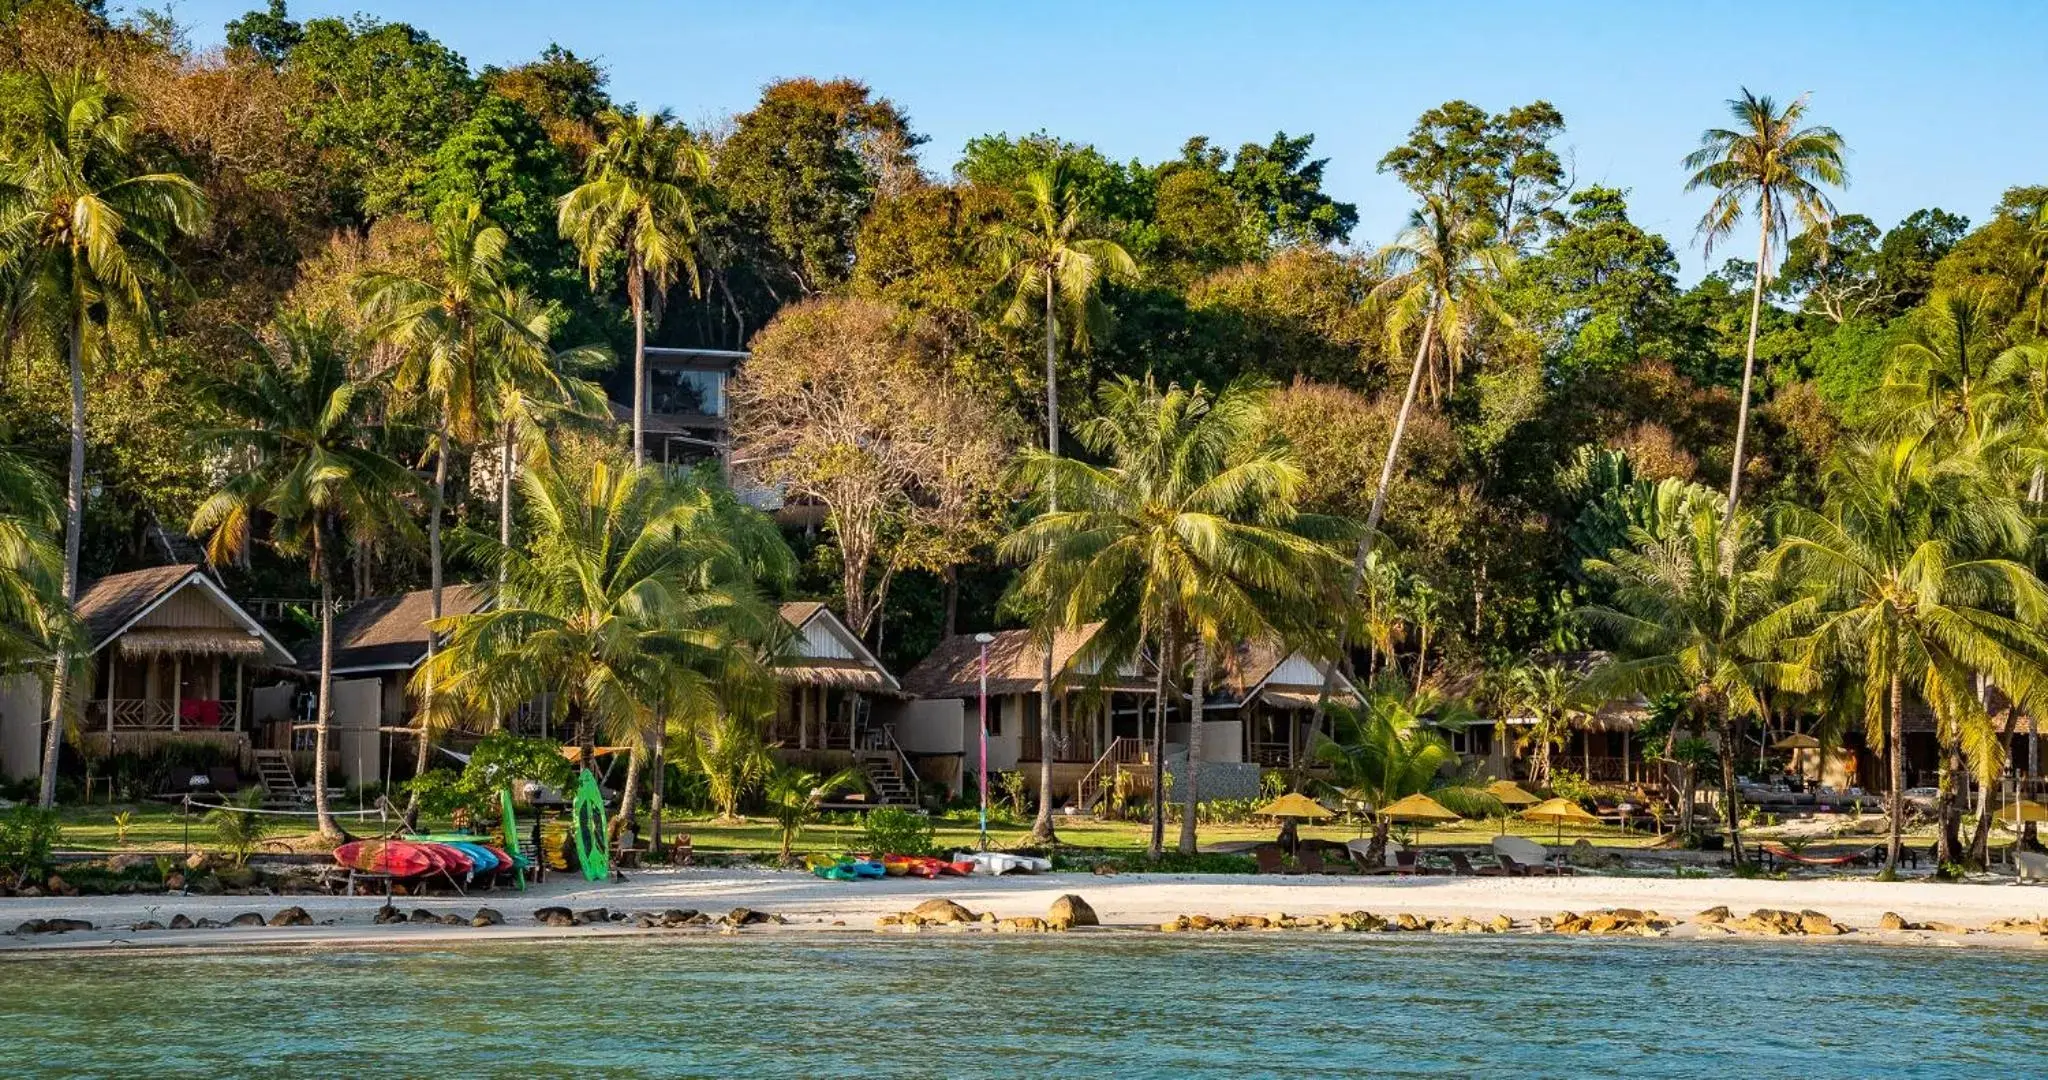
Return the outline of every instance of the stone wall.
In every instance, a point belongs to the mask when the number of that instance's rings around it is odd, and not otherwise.
[[[1261,768],[1254,762],[1217,762],[1204,760],[1197,773],[1198,800],[1204,802],[1226,799],[1249,799],[1261,796]],[[1186,748],[1169,751],[1165,764],[1169,787],[1169,797],[1177,801],[1183,798],[1186,790],[1181,779],[1186,767]]]

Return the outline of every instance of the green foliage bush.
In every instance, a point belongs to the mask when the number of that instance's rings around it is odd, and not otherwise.
[[[50,854],[62,833],[55,813],[27,804],[20,804],[0,818],[0,871],[20,877],[40,877],[50,864]]]
[[[253,786],[241,791],[226,805],[208,812],[204,821],[213,827],[216,840],[238,866],[244,865],[253,851],[270,830],[271,820],[262,814],[243,812],[261,808],[266,795],[265,788]]]
[[[1595,793],[1595,787],[1576,772],[1566,769],[1553,769],[1550,786],[1557,797],[1579,802],[1592,798]]]
[[[1054,869],[1071,871],[1104,869],[1122,873],[1191,873],[1214,874],[1252,874],[1256,872],[1256,861],[1249,855],[1211,853],[1184,854],[1174,851],[1165,851],[1156,861],[1144,853],[1108,855],[1054,855]]]
[[[469,761],[461,771],[444,768],[432,769],[404,785],[408,794],[417,793],[424,813],[434,817],[450,817],[460,810],[487,819],[497,811],[500,790],[532,780],[557,791],[566,790],[574,775],[574,767],[563,755],[559,744],[550,740],[518,736],[504,730],[487,735],[474,749]]]
[[[869,811],[863,823],[861,845],[863,849],[878,854],[929,855],[936,853],[934,830],[929,818],[902,808],[885,806]]]

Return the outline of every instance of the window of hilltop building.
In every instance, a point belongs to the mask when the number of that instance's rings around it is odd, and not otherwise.
[[[722,371],[684,368],[655,369],[649,373],[650,412],[664,414],[690,414],[722,418],[726,412],[726,387],[727,373]]]

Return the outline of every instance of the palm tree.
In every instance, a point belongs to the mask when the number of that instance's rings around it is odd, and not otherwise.
[[[1512,325],[1495,292],[1515,260],[1513,248],[1498,242],[1486,220],[1465,217],[1453,203],[1429,195],[1422,206],[1411,214],[1408,228],[1374,256],[1375,267],[1384,275],[1372,295],[1389,306],[1387,325],[1390,340],[1397,349],[1420,322],[1416,361],[1411,373],[1411,389],[1426,379],[1430,400],[1439,401],[1453,392],[1481,317]],[[1405,418],[1415,393],[1414,388],[1405,396],[1402,414]],[[1434,362],[1442,359],[1441,378]]]
[[[62,551],[54,538],[62,527],[62,515],[53,486],[41,470],[6,446],[0,446],[0,665],[48,661],[59,648],[70,643],[74,628],[71,610],[62,593]]]
[[[504,288],[506,233],[483,215],[479,203],[460,198],[443,206],[435,217],[433,272],[425,277],[387,271],[369,271],[356,282],[356,292],[371,318],[370,336],[397,346],[400,358],[391,378],[397,390],[432,412],[434,467],[428,514],[430,620],[443,614],[444,574],[443,527],[449,461],[454,444],[474,445],[489,422],[501,380],[495,378],[510,358],[538,351],[526,324],[503,305],[510,292]],[[430,758],[430,740],[424,726],[416,736],[415,772],[425,772]],[[427,645],[429,659],[438,650],[438,642],[430,635]],[[409,813],[417,811],[417,791],[409,802]],[[421,722],[435,710],[422,708]],[[431,700],[432,686],[422,692]]]
[[[774,775],[775,764],[771,751],[763,740],[762,731],[766,711],[748,711],[726,707],[719,710],[718,715],[699,727],[695,744],[697,763],[707,782],[708,793],[722,820],[736,822],[741,820],[740,804],[748,795]]]
[[[2026,229],[2025,252],[2031,263],[2028,274],[2035,279],[2021,284],[2021,296],[2023,300],[2030,292],[2034,308],[2032,326],[2034,333],[2040,334],[2043,326],[2044,316],[2048,316],[2048,195],[2044,195],[2031,206],[2024,219]]]
[[[201,434],[199,448],[246,465],[200,505],[190,527],[194,535],[206,535],[209,557],[220,563],[241,556],[257,524],[268,522],[269,544],[283,555],[305,556],[320,592],[321,635],[313,783],[319,831],[330,837],[339,833],[328,811],[328,745],[332,708],[334,585],[339,539],[363,542],[380,535],[412,533],[416,527],[405,510],[405,499],[420,487],[414,473],[371,447],[364,439],[377,413],[375,388],[351,377],[352,341],[333,316],[289,313],[279,318],[267,339],[251,336],[256,358],[231,379],[210,385],[206,392],[223,416],[223,427]]]
[[[1579,680],[1561,664],[1524,664],[1509,670],[1505,692],[1507,706],[1531,720],[1522,745],[1536,752],[1531,782],[1540,787],[1549,787],[1552,777],[1552,754],[1567,742],[1573,730],[1590,717],[1579,689]]]
[[[1736,127],[1710,129],[1702,133],[1699,148],[1683,159],[1690,174],[1685,190],[1712,188],[1716,193],[1698,228],[1707,255],[1747,214],[1757,217],[1759,237],[1726,515],[1731,521],[1738,507],[1757,338],[1764,284],[1769,277],[1773,249],[1786,247],[1795,218],[1804,231],[1825,232],[1835,212],[1821,185],[1846,186],[1845,141],[1831,127],[1802,125],[1808,104],[1804,95],[1780,109],[1772,97],[1754,95],[1744,87],[1740,96],[1727,102]]]
[[[2048,498],[2048,345],[2032,344],[2011,347],[1994,359],[1986,376],[1991,388],[1985,402],[1986,410],[2013,429],[2012,445],[2019,473],[2026,477],[2025,498],[2029,508],[2038,515]],[[2038,776],[2040,756],[2037,724],[2028,725],[2026,775]]]
[[[624,254],[628,298],[634,330],[633,465],[645,464],[645,419],[647,411],[647,375],[645,351],[645,314],[648,284],[652,284],[657,302],[680,271],[688,273],[693,297],[702,291],[695,251],[698,186],[709,173],[709,160],[702,146],[667,112],[635,113],[608,112],[600,119],[606,138],[586,162],[585,182],[560,199],[559,230],[577,246],[593,289],[603,266],[615,255]]]
[[[573,731],[586,763],[597,737],[639,746],[672,719],[714,715],[720,708],[718,679],[759,654],[757,646],[775,632],[776,614],[757,595],[758,557],[733,543],[730,513],[710,491],[650,468],[619,470],[602,461],[577,478],[539,467],[521,475],[530,538],[519,548],[498,548],[478,538],[480,552],[503,566],[496,604],[489,611],[440,620],[434,627],[448,634],[448,644],[415,678],[415,684],[441,687],[453,706],[495,717],[524,702],[544,701]]]
[[[1890,368],[1882,391],[1899,427],[1925,432],[1940,430],[1966,437],[1983,432],[1983,398],[1993,384],[1989,373],[1995,361],[1994,298],[1983,288],[1966,287],[1938,292],[1907,324],[1901,339],[1892,351]]]
[[[1399,458],[1400,446],[1426,373],[1434,390],[1436,382],[1431,360],[1433,349],[1440,342],[1446,359],[1446,390],[1452,387],[1470,341],[1471,331],[1482,315],[1510,323],[1497,298],[1497,289],[1514,260],[1513,248],[1498,243],[1485,220],[1465,217],[1452,201],[1426,195],[1423,206],[1411,214],[1409,227],[1374,259],[1384,277],[1373,291],[1374,299],[1391,304],[1387,325],[1390,340],[1397,349],[1420,319],[1415,358],[1390,438],[1369,512],[1353,558],[1348,596],[1357,596],[1364,584],[1368,557],[1381,522]],[[1334,665],[1326,674],[1312,717],[1312,729],[1318,730],[1338,674]],[[1349,635],[1347,626],[1339,631],[1336,656],[1348,655]]]
[[[1034,450],[1025,455],[1020,474],[1045,510],[999,545],[1004,558],[1027,565],[1017,588],[1048,603],[1050,625],[1069,628],[1104,620],[1084,656],[1106,671],[1150,642],[1161,670],[1157,716],[1165,717],[1167,673],[1181,671],[1185,647],[1193,649],[1193,680],[1180,849],[1194,851],[1203,705],[1214,657],[1246,637],[1267,632],[1294,641],[1315,640],[1321,607],[1341,569],[1341,558],[1329,543],[1349,535],[1344,522],[1295,510],[1302,475],[1288,451],[1271,442],[1262,391],[1239,384],[1218,394],[1122,378],[1099,391],[1096,414],[1076,431],[1082,445],[1109,464],[1097,465]],[[1155,729],[1154,852],[1163,844],[1163,724]]]
[[[1870,742],[1885,744],[1890,763],[1888,874],[1896,873],[1904,818],[1903,715],[1909,690],[1932,710],[1943,745],[1956,747],[1987,781],[2001,764],[2003,749],[1978,692],[1977,678],[1987,677],[2032,707],[2041,675],[2040,658],[2048,653],[2038,627],[2048,611],[2048,591],[2029,569],[2005,555],[2028,549],[2032,524],[2005,484],[1993,482],[1974,454],[1940,450],[1914,437],[1846,447],[1828,469],[1825,513],[1790,507],[1784,513],[1788,535],[1776,558],[1811,591],[1823,618],[1804,644],[1810,668],[1828,664],[1854,665],[1859,672],[1863,719]],[[1954,860],[1952,831],[1944,825],[1941,859]],[[1944,768],[1944,807],[1952,801]]]
[[[1762,716],[1765,692],[1774,689],[1802,691],[1814,688],[1813,668],[1785,658],[1787,644],[1813,615],[1813,599],[1788,596],[1771,564],[1756,521],[1746,513],[1727,520],[1711,498],[1694,500],[1689,517],[1659,537],[1634,526],[1628,532],[1632,546],[1586,562],[1588,574],[1612,588],[1608,604],[1583,609],[1582,618],[1612,639],[1620,655],[1590,672],[1581,689],[1585,700],[1608,700],[1632,694],[1652,698],[1675,694],[1684,701],[1684,722],[1674,725],[1663,756],[1673,759],[1680,730],[1717,731],[1724,810],[1734,858],[1741,861],[1740,814],[1734,759],[1743,721]],[[1680,809],[1684,823],[1690,824],[1690,799]]]
[[[1109,314],[1100,294],[1104,281],[1135,278],[1137,266],[1127,251],[1113,240],[1083,236],[1087,209],[1079,181],[1064,153],[1023,176],[1014,194],[1020,218],[1003,217],[995,221],[985,239],[1003,275],[998,286],[1011,292],[1002,320],[1020,326],[1037,313],[1044,323],[1046,399],[1046,453],[1056,458],[1060,452],[1058,349],[1061,311],[1066,313],[1069,340],[1076,349],[1085,348],[1093,334],[1103,328]],[[1036,843],[1053,839],[1051,796],[1052,758],[1041,752],[1040,803],[1031,836]],[[1052,647],[1049,630],[1045,642],[1040,709],[1040,746],[1051,746],[1053,707]]]
[[[1455,812],[1473,816],[1499,812],[1499,802],[1467,772],[1458,769],[1460,757],[1442,732],[1457,730],[1475,718],[1468,708],[1427,686],[1412,690],[1397,673],[1378,680],[1358,707],[1335,705],[1335,738],[1319,737],[1315,756],[1330,769],[1329,783],[1344,800],[1373,808],[1373,835],[1364,859],[1375,866],[1383,860],[1392,822],[1378,810],[1410,795],[1427,794]]]
[[[175,237],[202,227],[207,203],[198,186],[182,174],[148,171],[138,145],[141,116],[134,102],[111,88],[104,76],[75,70],[64,75],[29,74],[0,170],[0,261],[10,294],[4,306],[15,321],[34,320],[46,325],[64,348],[70,388],[70,450],[66,488],[66,521],[60,589],[65,605],[76,602],[85,496],[86,370],[88,359],[100,360],[111,345],[109,330],[120,321],[146,333],[155,316],[148,279],[172,270],[165,246]],[[55,654],[39,803],[46,808],[54,804],[57,759],[69,697],[71,659],[61,647]]]
[[[846,769],[827,777],[798,766],[783,766],[769,774],[763,786],[770,815],[776,823],[780,836],[780,860],[786,866],[793,861],[793,843],[803,829],[817,820],[824,797],[833,791],[858,785],[861,775],[858,770]]]
[[[515,480],[521,461],[545,467],[552,459],[547,433],[558,424],[595,422],[609,418],[602,388],[569,372],[591,368],[610,355],[602,346],[586,345],[553,352],[549,343],[560,308],[551,302],[544,303],[523,290],[506,287],[494,306],[523,331],[509,336],[478,380],[490,390],[489,409],[499,448],[499,545],[511,547]]]

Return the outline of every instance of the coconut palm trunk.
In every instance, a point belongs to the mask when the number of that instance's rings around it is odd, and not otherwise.
[[[1739,497],[1752,389],[1755,355],[1760,319],[1762,294],[1765,281],[1765,265],[1768,258],[1772,224],[1770,205],[1766,200],[1760,212],[1761,226],[1745,352],[1745,360],[1738,409],[1738,421],[1734,445],[1728,499],[1724,514],[1724,533],[1731,533]]]
[[[1895,877],[1902,850],[1904,801],[1903,762],[1904,739],[1903,718],[1903,684],[1898,674],[1894,673],[1890,679],[1889,694],[1889,789],[1887,803],[1889,820],[1886,864],[1884,874]]]
[[[643,752],[639,745],[629,748],[627,772],[620,798],[619,811],[614,820],[619,827],[618,845],[624,846],[624,829],[634,825],[638,791],[643,762]]]
[[[1197,632],[1194,671],[1191,689],[1187,757],[1182,776],[1184,786],[1179,851],[1183,854],[1195,854],[1197,845],[1197,816],[1199,801],[1198,778],[1202,751],[1206,687],[1209,674],[1210,650],[1206,635]]]
[[[1974,868],[1983,869],[1989,866],[1989,835],[1995,816],[1992,811],[1990,793],[1993,785],[1988,783],[1978,783],[1975,809],[1976,821],[1966,853],[1966,861]]]
[[[1053,656],[1056,639],[1048,612],[1040,697],[1039,734],[1040,758],[1039,803],[1031,834],[1033,843],[1050,843],[1056,839],[1052,813],[1054,674]],[[1048,453],[1055,458],[1059,456],[1059,424],[1056,339],[1057,331],[1053,269],[1048,267],[1045,275],[1045,337]],[[1049,510],[1057,513],[1057,491],[1050,495]]]
[[[634,332],[634,380],[632,412],[633,462],[636,468],[646,465],[645,420],[647,412],[647,373],[645,347],[645,276],[642,254],[635,244],[628,256],[627,289]]]
[[[322,521],[315,525],[312,536],[314,573],[319,582],[321,638],[316,701],[314,765],[312,774],[317,829],[324,838],[339,838],[340,831],[330,815],[328,795],[328,753],[330,724],[332,712],[333,652],[333,585],[327,556],[326,523]]]
[[[650,806],[651,828],[650,853],[658,858],[663,849],[663,818],[665,797],[666,775],[665,755],[667,722],[665,715],[658,715],[655,726],[653,747],[652,776],[650,783]]]
[[[1177,659],[1177,643],[1172,627],[1162,635],[1160,652],[1156,664],[1154,726],[1151,751],[1152,763],[1152,788],[1149,855],[1155,860],[1163,854],[1165,781],[1164,764],[1165,730],[1168,714],[1170,680],[1168,675]]]
[[[1731,860],[1736,864],[1744,862],[1740,823],[1741,819],[1740,798],[1735,769],[1735,745],[1738,734],[1736,724],[1725,720],[1721,725],[1719,754],[1725,823],[1728,830]]]
[[[70,401],[70,439],[66,494],[66,527],[61,584],[63,600],[69,606],[77,601],[84,500],[84,476],[86,425],[85,381],[83,376],[85,319],[83,303],[75,303],[68,335],[67,348]],[[71,658],[66,650],[59,648],[54,658],[47,728],[44,734],[39,804],[44,809],[54,807],[57,769],[71,690]]]
[[[1347,603],[1361,592],[1373,539],[1381,522],[1397,462],[1400,445],[1428,363],[1438,315],[1438,309],[1433,303],[1427,314],[1416,356],[1392,433],[1364,530],[1355,549],[1346,599]],[[1349,646],[1347,621],[1340,624],[1335,654],[1325,673],[1311,717],[1311,730],[1319,732],[1338,676],[1339,665],[1345,662]]]
[[[1959,864],[1962,857],[1961,822],[1961,807],[1964,797],[1961,787],[1965,781],[1967,767],[1958,740],[1959,734],[1940,753],[1936,799],[1937,833],[1935,860],[1937,866]]]
[[[443,615],[444,582],[442,534],[450,434],[444,410],[436,431],[436,460],[433,484],[429,497],[428,541],[430,568],[430,620],[438,621]],[[431,673],[434,669],[432,662],[438,650],[438,635],[430,632],[426,640],[428,678],[416,735],[415,776],[425,775],[431,761],[431,740],[427,719],[433,715],[434,691]],[[406,817],[409,822],[415,822],[419,809],[419,798],[416,790],[408,801]]]
[[[513,477],[516,466],[516,458],[513,447],[515,425],[509,418],[504,421],[500,451],[499,504],[499,541],[501,549],[509,549],[512,541],[513,499]],[[499,570],[500,585],[505,579],[505,567],[502,560]]]

